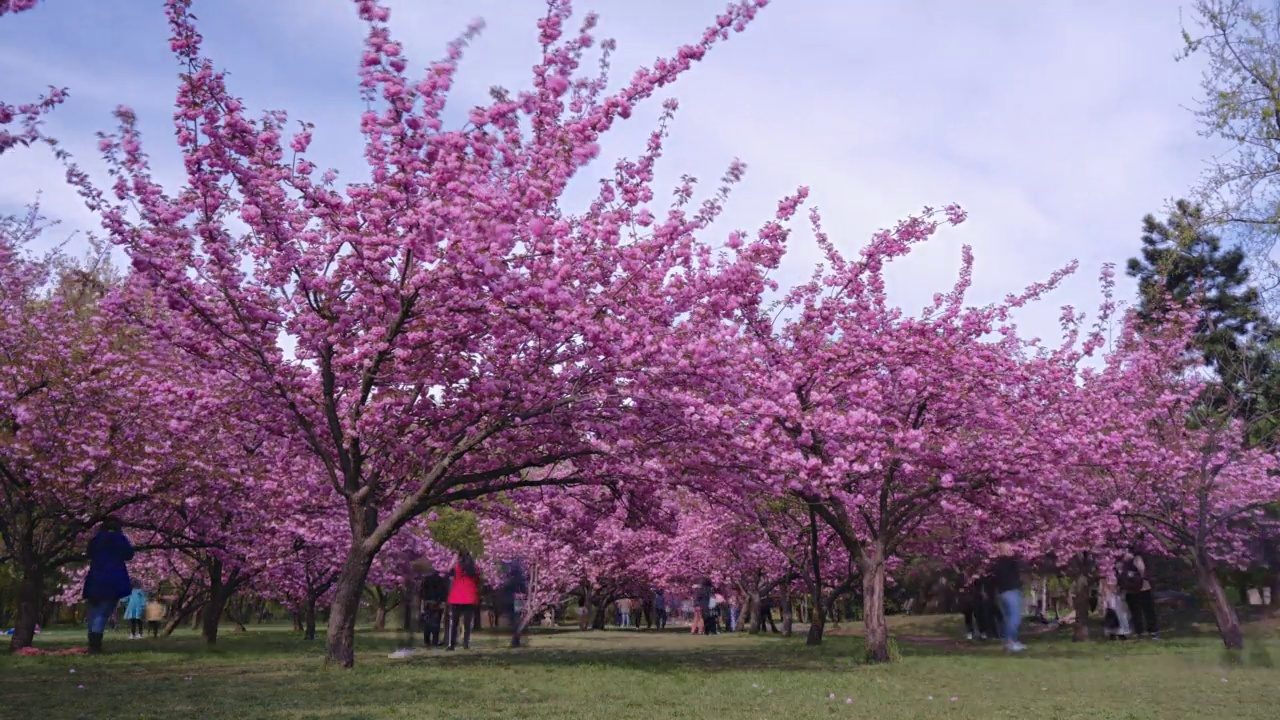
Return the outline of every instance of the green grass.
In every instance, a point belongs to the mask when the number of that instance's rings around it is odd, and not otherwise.
[[[802,638],[732,636],[693,638],[683,632],[557,632],[535,635],[530,648],[514,651],[501,647],[500,637],[484,635],[471,652],[430,653],[405,661],[385,657],[396,645],[393,635],[361,634],[358,667],[350,672],[322,668],[320,644],[305,642],[284,628],[253,628],[247,633],[227,633],[211,651],[190,633],[156,641],[130,642],[111,636],[105,657],[0,657],[0,718],[156,718],[189,720],[223,718],[468,718],[610,718],[732,718],[736,720],[802,718],[1036,718],[1088,718],[1095,720],[1127,718],[1275,718],[1280,707],[1280,671],[1270,665],[1273,654],[1280,661],[1280,636],[1274,626],[1251,626],[1252,649],[1239,659],[1225,658],[1218,640],[1202,628],[1186,628],[1158,644],[1147,642],[1072,644],[1060,633],[1031,638],[1027,654],[1007,657],[997,646],[949,641],[958,632],[952,619],[906,618],[893,623],[903,659],[890,666],[861,666],[861,640],[854,635],[834,634],[819,648],[805,648]],[[39,638],[44,647],[82,643],[79,632],[54,631]]]

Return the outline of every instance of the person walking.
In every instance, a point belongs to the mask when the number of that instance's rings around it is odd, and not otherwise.
[[[706,635],[716,635],[720,634],[719,623],[723,597],[717,593],[712,592],[708,586],[708,591],[712,593],[708,603],[708,609],[705,614],[706,622]]]
[[[653,605],[655,625],[659,631],[665,629],[667,622],[667,613],[665,592],[659,588],[653,594]]]
[[[499,593],[500,614],[509,617],[511,632],[511,648],[521,648],[520,617],[520,601],[527,592],[527,580],[523,563],[518,560],[512,560],[505,563],[503,569],[503,583]]]
[[[772,633],[777,634],[779,631],[773,619],[773,611],[774,601],[773,596],[769,594],[761,595],[759,606],[759,618],[756,622],[757,629],[762,633],[766,628],[766,622]]]
[[[422,625],[424,646],[430,648],[440,647],[443,643],[441,636],[441,629],[449,592],[449,582],[439,571],[434,569],[424,577],[420,591]]]
[[[128,598],[124,615],[124,619],[129,623],[130,640],[139,640],[144,639],[144,632],[143,621],[148,598],[146,591],[136,581]]]
[[[1130,617],[1134,637],[1139,638],[1146,632],[1152,640],[1159,640],[1159,633],[1152,585],[1147,575],[1144,559],[1139,555],[1131,552],[1125,554],[1118,566],[1117,576],[1120,588],[1124,593],[1124,598]]]
[[[1004,543],[1000,549],[1000,555],[993,564],[994,582],[1004,622],[1003,627],[1003,637],[1006,649],[1011,652],[1021,652],[1026,648],[1019,640],[1018,635],[1021,619],[1023,599],[1020,562],[1013,555],[1009,545]]]
[[[966,639],[972,641],[982,636],[978,617],[980,594],[978,590],[976,579],[966,578],[957,593],[957,605],[963,616],[966,633]]]
[[[107,518],[90,542],[87,553],[91,565],[86,576],[82,596],[88,606],[88,615],[87,619],[89,652],[95,654],[103,652],[103,637],[108,622],[116,610],[120,600],[132,594],[132,586],[126,565],[134,557],[134,548],[122,531],[120,523],[113,518]]]
[[[454,564],[452,580],[447,599],[449,606],[450,616],[447,651],[455,650],[460,625],[463,632],[463,649],[469,649],[472,629],[478,616],[478,610],[480,599],[480,579],[476,564],[470,553],[464,551],[459,553]]]
[[[1101,582],[1100,593],[1100,604],[1103,609],[1105,635],[1112,640],[1127,640],[1131,633],[1131,620],[1127,605],[1116,579],[1106,578]]]

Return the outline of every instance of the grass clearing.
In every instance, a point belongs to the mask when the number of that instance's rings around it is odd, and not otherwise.
[[[1274,625],[1251,625],[1251,648],[1242,659],[1226,657],[1214,634],[1192,626],[1161,642],[1071,644],[1064,632],[1032,637],[1026,654],[1008,657],[994,642],[980,646],[952,640],[957,630],[951,618],[894,618],[902,661],[890,666],[862,666],[860,637],[836,631],[819,648],[805,648],[802,637],[728,635],[711,638],[693,637],[684,632],[560,631],[536,634],[529,649],[507,650],[498,635],[481,634],[472,652],[424,652],[407,661],[386,658],[397,645],[394,634],[361,634],[358,667],[352,671],[324,669],[320,643],[307,643],[283,627],[252,628],[248,633],[227,633],[211,651],[190,632],[166,639],[131,642],[111,635],[105,657],[0,657],[0,718],[58,720],[114,718],[237,718],[380,720],[390,718],[646,719],[839,717],[910,718],[1088,718],[1096,720],[1152,718],[1275,718],[1280,702],[1280,635]],[[57,630],[40,638],[43,648],[84,643],[79,632]]]

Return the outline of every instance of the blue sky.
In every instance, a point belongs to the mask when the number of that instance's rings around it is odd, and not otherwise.
[[[1027,334],[1056,338],[1058,307],[1066,303],[1092,311],[1099,300],[1096,277],[1102,262],[1122,262],[1137,251],[1141,217],[1192,187],[1214,147],[1200,138],[1189,110],[1198,93],[1199,66],[1173,60],[1180,46],[1180,5],[1170,0],[1052,3],[996,0],[962,4],[937,0],[775,0],[744,35],[736,36],[665,93],[682,101],[659,177],[659,198],[686,172],[702,179],[709,192],[734,156],[746,161],[749,171],[715,233],[758,226],[796,185],[808,184],[836,243],[853,253],[871,233],[926,205],[960,202],[971,214],[965,226],[946,232],[891,271],[891,294],[909,310],[952,286],[964,242],[976,249],[974,302],[995,300],[1078,258],[1082,269],[1062,290],[1020,316]],[[48,0],[29,13],[0,19],[0,96],[10,102],[29,99],[51,84],[70,87],[72,99],[55,113],[47,127],[100,179],[93,133],[111,128],[111,110],[118,102],[135,107],[161,180],[181,181],[169,120],[177,67],[168,51],[160,0]],[[355,68],[364,31],[349,0],[196,0],[207,50],[230,74],[230,86],[253,108],[288,109],[292,117],[317,123],[312,157],[358,180],[361,169]],[[459,114],[486,99],[489,86],[525,87],[537,52],[534,22],[545,6],[538,0],[392,1],[391,29],[417,68],[440,56],[446,43],[477,16],[487,20],[486,31],[467,51],[450,109]],[[601,34],[618,39],[613,81],[627,80],[636,67],[697,38],[725,0],[588,0],[575,9],[601,13]],[[62,182],[60,168],[46,151],[9,152],[0,161],[0,210],[17,208],[42,191],[45,213],[63,222],[55,238],[94,228],[94,221]],[[640,152],[659,109],[656,100],[606,138],[600,164],[590,167],[566,206],[580,204],[592,180],[607,172],[614,158]],[[807,276],[815,257],[813,244],[801,234],[780,278],[785,282]]]

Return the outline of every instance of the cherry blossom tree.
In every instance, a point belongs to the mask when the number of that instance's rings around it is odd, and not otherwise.
[[[309,449],[345,503],[351,541],[333,594],[327,660],[350,667],[359,590],[380,548],[413,518],[438,507],[520,487],[566,483],[564,476],[530,480],[519,471],[572,460],[584,469],[619,438],[645,437],[647,419],[632,409],[647,386],[679,384],[662,373],[664,358],[681,357],[704,337],[696,320],[730,311],[759,288],[760,267],[775,264],[782,251],[776,230],[720,259],[694,237],[720,211],[719,198],[688,214],[689,182],[665,219],[649,211],[653,166],[661,152],[666,118],[640,159],[620,162],[585,214],[569,216],[556,204],[567,182],[597,155],[599,135],[751,20],[767,0],[735,3],[694,43],[640,71],[618,92],[606,93],[605,77],[579,74],[596,20],[588,15],[577,33],[567,32],[569,2],[552,0],[538,30],[543,50],[531,88],[474,109],[459,129],[445,130],[443,107],[471,29],[416,81],[405,74],[408,62],[387,28],[389,11],[371,0],[354,3],[369,28],[360,73],[368,111],[360,118],[372,182],[337,189],[335,172],[318,173],[308,158],[309,125],[287,138],[282,112],[252,120],[206,55],[187,0],[168,0],[173,49],[184,68],[173,120],[188,175],[185,187],[168,193],[153,180],[131,110],[119,110],[120,132],[101,141],[114,175],[113,198],[77,177],[112,240],[129,253],[138,282],[166,301],[180,321],[156,330],[211,369],[237,378],[278,434]]]
[[[105,518],[116,514],[128,523],[130,513],[161,498],[186,493],[189,481],[205,473],[220,439],[207,415],[216,413],[216,403],[194,383],[183,383],[192,373],[175,355],[139,334],[116,305],[111,272],[100,256],[88,264],[73,262],[56,254],[33,258],[24,248],[43,228],[35,209],[27,217],[0,219],[0,397],[0,520],[1,560],[13,561],[21,579],[19,611],[11,648],[29,646],[40,605],[51,591],[46,585],[59,568],[82,560],[88,532]]]
[[[1194,308],[1183,308],[1157,328],[1131,319],[1104,371],[1088,379],[1085,389],[1098,422],[1083,439],[1087,445],[1102,452],[1104,461],[1081,481],[1097,499],[1097,508],[1129,526],[1130,539],[1137,536],[1163,554],[1182,558],[1193,568],[1226,648],[1241,649],[1243,638],[1236,610],[1227,598],[1218,575],[1221,569],[1248,566],[1258,529],[1270,526],[1265,507],[1280,500],[1280,477],[1275,450],[1250,443],[1249,423],[1272,421],[1242,410],[1243,399],[1231,389],[1209,381],[1186,353]]]
[[[932,236],[941,223],[956,224],[965,217],[959,208],[930,211],[875,236],[856,261],[847,260],[824,233],[816,209],[810,215],[826,261],[811,282],[793,289],[771,313],[750,308],[742,316],[746,337],[738,412],[756,421],[740,437],[743,454],[759,458],[766,471],[759,475],[779,491],[801,500],[836,533],[857,565],[861,577],[868,658],[879,662],[890,658],[883,597],[889,562],[905,543],[948,521],[945,501],[1036,483],[1041,471],[1059,458],[1052,439],[1070,431],[1056,407],[1074,392],[1075,362],[1098,347],[1095,336],[1078,349],[1069,341],[1053,352],[1019,339],[1010,312],[1052,289],[1073,267],[998,304],[975,308],[963,307],[974,261],[967,247],[957,285],[914,318],[887,303],[883,268]]]
[[[40,127],[43,117],[55,107],[65,101],[67,94],[67,89],[51,87],[48,93],[35,101],[14,106],[6,103],[0,98],[0,155],[19,145],[26,147],[39,140],[44,140],[56,146],[56,143],[42,134]],[[0,0],[0,17],[10,14],[20,13],[34,8],[38,0]],[[18,122],[19,128],[16,132],[3,127]]]

